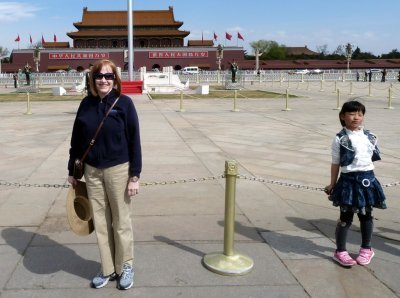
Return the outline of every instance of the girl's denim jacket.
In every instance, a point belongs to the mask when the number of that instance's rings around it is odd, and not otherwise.
[[[355,157],[355,150],[353,149],[351,141],[347,134],[345,129],[344,128],[336,135],[339,139],[340,147],[340,166],[346,166],[350,165],[353,161]],[[380,152],[376,144],[377,140],[377,139],[376,135],[375,135],[368,130],[363,129],[364,134],[367,136],[370,142],[373,147],[373,151],[372,160],[373,161],[381,160],[380,153]]]

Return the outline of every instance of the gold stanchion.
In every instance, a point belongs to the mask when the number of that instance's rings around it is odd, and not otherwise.
[[[332,93],[337,93],[337,81],[335,81],[334,84],[334,89]]]
[[[179,112],[184,112],[185,110],[183,107],[183,90],[181,90],[180,93],[180,107]]]
[[[353,82],[350,82],[350,90],[349,95],[353,95],[354,94],[353,91]]]
[[[234,102],[233,100],[234,105],[232,110],[233,112],[237,112],[241,110],[237,109],[237,90],[234,90]]]
[[[320,92],[324,91],[323,88],[323,81],[321,78],[320,85],[320,91],[319,89]]]
[[[226,189],[225,192],[225,210],[224,233],[224,249],[223,253],[212,253],[208,254],[203,257],[203,263],[206,268],[218,274],[234,276],[235,275],[244,275],[251,271],[254,266],[253,260],[249,257],[243,254],[235,253],[233,246],[234,239],[235,213],[235,198],[237,170],[237,162],[233,160],[225,162]]]
[[[288,105],[289,95],[289,89],[286,89],[286,100],[285,107],[284,111],[288,111],[291,110]]]
[[[394,109],[391,104],[392,98],[392,88],[389,88],[388,101],[388,107],[384,109]]]
[[[32,114],[30,104],[30,94],[29,92],[25,93],[27,94],[27,111],[23,114],[27,115],[31,115]]]
[[[336,110],[340,110],[340,89],[337,89],[337,103]]]
[[[371,89],[371,85],[372,85],[370,81],[369,83],[369,92],[368,96],[372,97],[370,96],[372,96]]]

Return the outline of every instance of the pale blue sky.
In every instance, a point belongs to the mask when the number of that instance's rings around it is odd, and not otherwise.
[[[166,10],[169,6],[173,6],[176,20],[185,22],[181,29],[190,31],[189,39],[201,39],[202,31],[205,39],[213,39],[213,31],[218,35],[220,43],[233,46],[239,45],[250,51],[249,43],[261,39],[276,41],[287,46],[306,46],[313,50],[322,45],[326,44],[330,53],[338,46],[349,42],[363,51],[371,52],[377,55],[396,49],[400,50],[400,34],[398,33],[400,4],[400,0],[338,0],[334,1],[312,0],[288,0],[284,1],[256,0],[239,1],[235,0],[203,0],[199,1],[183,0],[133,0],[134,10]],[[35,42],[40,41],[42,33],[46,41],[52,41],[55,33],[58,41],[71,41],[65,33],[77,30],[71,23],[81,21],[83,7],[87,6],[89,10],[126,10],[128,0],[34,0],[6,1],[0,0],[0,26],[3,30],[0,35],[0,45],[11,50],[19,45],[14,41],[19,33],[21,40],[19,44],[20,49],[29,47],[29,33]],[[225,41],[225,31],[233,35],[232,41]],[[245,40],[236,40],[237,32],[241,34]]]

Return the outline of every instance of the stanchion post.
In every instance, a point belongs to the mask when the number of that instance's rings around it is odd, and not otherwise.
[[[323,88],[323,79],[321,79],[320,84],[320,91],[319,89],[320,92],[324,91]]]
[[[224,249],[223,253],[212,253],[208,254],[203,257],[203,263],[206,268],[218,274],[235,276],[236,275],[243,275],[249,273],[254,266],[253,260],[249,257],[245,255],[234,252],[235,215],[235,205],[236,183],[236,178],[238,174],[237,167],[237,162],[233,160],[229,160],[225,162],[225,176],[226,180],[225,201],[224,237]]]
[[[234,90],[234,98],[233,103],[234,103],[232,111],[235,112],[237,112],[241,110],[237,109],[237,90]]]
[[[30,104],[30,93],[28,92],[26,93],[27,97],[27,109],[26,113],[23,114],[30,115],[32,114]]]
[[[334,88],[333,93],[337,93],[337,81],[335,80],[334,84]]]
[[[392,88],[389,88],[388,101],[388,107],[385,109],[394,109],[391,104],[392,98]]]
[[[349,95],[353,95],[353,82],[350,82],[350,90]]]
[[[371,91],[372,85],[370,81],[369,84],[369,92],[368,96],[370,96],[371,98],[372,94]]]
[[[179,112],[184,112],[185,110],[183,107],[183,90],[181,90],[180,93],[180,107]]]
[[[286,98],[285,103],[285,107],[284,111],[288,111],[291,110],[289,107],[288,103],[289,99],[289,90],[287,87],[286,92],[286,96],[285,96]]]
[[[337,103],[336,110],[340,110],[340,89],[337,89]]]

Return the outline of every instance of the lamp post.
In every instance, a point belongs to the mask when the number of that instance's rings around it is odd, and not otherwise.
[[[40,58],[40,51],[39,47],[36,47],[33,54],[33,58],[35,65],[35,71],[38,72],[39,72]]]
[[[353,50],[352,49],[352,45],[349,43],[348,42],[345,46],[346,57],[347,61],[347,73],[349,73],[350,62]]]
[[[221,60],[223,59],[223,48],[220,43],[217,47],[216,58],[217,58],[218,70],[218,84],[220,81],[221,64]]]

